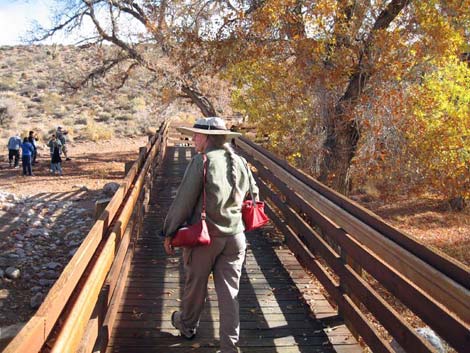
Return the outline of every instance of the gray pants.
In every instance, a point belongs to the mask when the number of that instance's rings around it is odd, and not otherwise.
[[[185,283],[182,301],[182,312],[181,321],[185,328],[196,329],[199,323],[200,316],[207,296],[207,289],[209,274],[213,273],[215,287],[218,299],[220,327],[219,331],[221,352],[226,353],[237,352],[236,344],[238,343],[240,326],[238,296],[241,274],[246,252],[246,240],[244,232],[233,236],[219,237],[213,237],[210,245],[205,247],[187,248],[183,249],[183,255],[185,270]]]

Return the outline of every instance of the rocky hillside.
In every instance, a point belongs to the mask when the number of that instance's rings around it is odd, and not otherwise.
[[[117,83],[120,78],[118,69],[98,82],[90,82],[78,91],[70,87],[83,80],[87,73],[99,65],[98,59],[106,56],[113,49],[92,47],[82,48],[71,46],[19,46],[17,47],[0,47],[0,144],[4,145],[11,134],[16,131],[24,135],[30,130],[35,130],[43,141],[47,141],[49,136],[59,125],[68,129],[72,140],[90,140],[97,141],[122,136],[129,137],[146,134],[154,130],[165,116],[197,113],[194,109],[179,102],[177,110],[170,102],[164,107],[161,97],[162,92],[153,91],[145,80],[145,72],[135,70],[130,78],[122,88],[110,90],[110,86]]]

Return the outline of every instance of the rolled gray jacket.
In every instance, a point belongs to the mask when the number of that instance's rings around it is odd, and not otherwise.
[[[231,176],[232,170],[232,163],[229,152],[222,148],[212,149],[208,148],[205,153],[207,157],[206,196],[206,219],[210,236],[226,236],[238,234],[244,231],[241,211],[242,203],[249,190],[250,182],[255,199],[258,200],[259,191],[251,171],[246,165],[246,161],[240,156],[234,155],[234,169],[238,190],[236,198],[232,193],[233,184]],[[197,154],[192,159],[187,168],[174,200],[165,219],[162,232],[164,236],[171,237],[182,226],[186,224],[195,224],[200,220],[202,205],[203,167],[203,158],[201,154]]]

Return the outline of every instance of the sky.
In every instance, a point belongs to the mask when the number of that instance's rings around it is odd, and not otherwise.
[[[50,28],[52,23],[51,18],[53,14],[53,7],[55,4],[55,0],[0,0],[0,46],[7,45],[13,45],[28,44],[24,41],[27,37],[27,33],[32,27],[34,20],[46,28]],[[81,39],[88,38],[94,35],[94,26],[88,18],[85,18],[80,31],[66,37],[63,32],[56,34],[53,38],[43,42],[43,44],[50,44],[54,43],[71,44],[78,43]],[[145,32],[145,28],[139,23],[135,21],[129,20],[122,16],[118,23],[120,27],[120,35],[124,38],[130,38],[132,33],[141,33]],[[98,9],[96,13],[97,17],[106,25],[107,12],[103,12],[103,9]]]
[[[47,25],[50,24],[50,19],[51,9],[53,4],[53,0],[0,0],[0,45],[15,45],[22,44],[21,37],[25,37],[27,30],[31,28],[32,21],[36,20],[43,25]]]

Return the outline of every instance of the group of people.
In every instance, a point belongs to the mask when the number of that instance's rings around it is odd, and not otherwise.
[[[38,146],[37,141],[37,137],[34,131],[29,131],[29,135],[22,139],[18,133],[10,138],[7,145],[9,152],[9,167],[19,169],[20,152],[21,150],[21,156],[23,176],[33,176],[33,167],[36,163]],[[62,160],[61,155],[63,154],[66,160],[71,160],[67,155],[66,140],[67,131],[63,129],[60,125],[51,137],[47,145],[50,151],[50,173],[55,174],[62,175],[62,169],[61,164]]]

